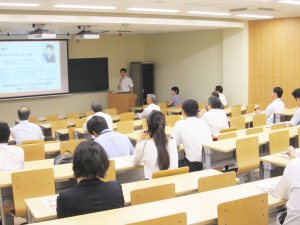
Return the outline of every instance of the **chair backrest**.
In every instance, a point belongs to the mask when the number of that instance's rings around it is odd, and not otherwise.
[[[287,126],[286,122],[282,123],[280,123],[271,125],[271,130],[275,130],[280,129],[288,127]]]
[[[75,127],[69,127],[68,129],[69,133],[68,131],[69,135],[69,140],[74,140],[74,131]]]
[[[255,134],[256,133],[260,133],[264,131],[263,127],[256,127],[252,128],[246,129],[246,135]]]
[[[134,119],[134,115],[133,112],[128,112],[124,113],[121,113],[120,116],[120,121],[131,121]]]
[[[87,118],[84,118],[80,119],[75,119],[75,124],[76,128],[79,128],[83,127],[84,123],[85,125],[86,119]]]
[[[288,149],[289,145],[289,139],[290,141],[289,134],[289,130],[283,130],[281,131],[277,131],[269,133],[269,146],[270,154],[273,154],[285,151]]]
[[[199,110],[205,109],[206,108],[206,104],[204,103],[198,103],[199,107]]]
[[[32,116],[30,116],[28,120],[29,120],[29,122],[37,124],[39,124],[39,120],[38,117]]]
[[[187,225],[187,216],[185,212],[181,213],[171,215],[158,218],[151,219],[143,221],[127,224],[125,225]]]
[[[268,225],[269,214],[268,209],[268,194],[266,193],[261,194],[245,198],[235,200],[219,204],[218,207],[218,225],[252,225],[256,224],[263,225]]]
[[[241,139],[236,140],[236,156],[238,167],[238,173],[241,173],[248,172],[255,169],[259,168],[260,164],[259,151],[259,145],[258,138],[259,137],[255,136],[253,137],[249,137]]]
[[[13,195],[15,210],[15,215],[19,217],[26,217],[26,207],[24,201],[25,199],[50,195],[55,195],[55,185],[53,168],[46,168],[48,169],[31,170],[29,171],[15,172],[11,174]]]
[[[115,108],[109,108],[104,110],[105,113],[110,115],[113,116],[117,115],[117,109]]]
[[[261,111],[265,110],[268,104],[269,103],[264,102],[260,102],[262,103],[259,103],[259,110]]]
[[[255,104],[250,104],[246,106],[246,114],[253,113],[255,110]]]
[[[181,115],[167,115],[166,118],[166,125],[172,127],[174,127],[175,123],[179,120],[181,119]]]
[[[59,129],[67,129],[68,125],[67,124],[67,120],[59,120],[57,121],[52,121],[51,124],[52,137],[55,137],[55,131]]]
[[[134,130],[134,124],[132,120],[130,121],[121,121],[116,123],[117,132],[124,133],[122,134],[132,133]]]
[[[46,121],[58,121],[59,119],[59,115],[57,114],[50,114],[52,115],[47,115],[46,117]]]
[[[233,138],[237,137],[237,132],[235,131],[231,132],[229,132],[220,134],[217,139],[219,140],[230,139],[228,138]]]
[[[144,130],[148,130],[148,127],[146,119],[144,119],[146,118],[142,119],[142,129]]]
[[[232,127],[236,127],[237,130],[244,129],[245,129],[246,124],[245,123],[245,117],[243,116],[240,116],[236,117],[230,118],[230,126]]]
[[[38,140],[23,140],[21,141],[21,145],[33,144],[42,142],[43,144],[44,142],[44,140],[40,139]]]
[[[61,154],[66,151],[70,151],[73,155],[73,153],[77,146],[80,142],[84,141],[83,139],[79,139],[77,140],[61,141],[60,144],[60,152]]]
[[[87,117],[93,115],[95,113],[91,110],[87,111],[85,113],[86,118]]]
[[[80,117],[80,113],[78,112],[71,112],[67,114],[66,117],[68,119],[79,119]]]
[[[237,106],[232,106],[231,109],[231,117],[236,117],[241,116],[241,106],[239,105],[235,105]]]
[[[167,199],[171,198],[176,197],[175,190],[175,184],[171,183],[173,184],[168,184],[150,187],[149,188],[139,189],[131,191],[130,196],[131,194],[131,205],[134,205],[146,203],[156,201]]]
[[[161,102],[157,104],[161,109],[166,108],[167,108],[167,102]]]
[[[115,162],[114,160],[110,160],[109,168],[108,169],[105,176],[102,180],[107,181],[116,181],[116,173],[115,166]]]
[[[166,117],[168,115],[167,110],[168,112],[168,108],[161,108],[160,110]]]
[[[45,151],[44,142],[38,142],[38,143],[22,145],[19,146],[24,150],[24,161],[27,162],[27,161],[44,160],[45,158]]]
[[[198,179],[198,192],[203,192],[218,189],[236,185],[236,173],[232,171],[232,172],[225,173],[211,176],[203,177]]]
[[[268,123],[267,122],[266,114],[256,114],[258,115],[254,115],[253,118],[253,127],[264,126]]]
[[[238,128],[232,126],[228,128],[224,128],[220,130],[220,133],[224,133],[234,131],[238,130],[236,129]]]
[[[158,178],[170,176],[182,174],[190,172],[189,171],[189,167],[185,166],[187,167],[182,167],[175,169],[165,170],[157,171],[152,174],[152,178],[155,179],[153,178]]]

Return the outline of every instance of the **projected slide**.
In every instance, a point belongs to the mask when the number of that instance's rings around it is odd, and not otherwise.
[[[14,97],[38,95],[62,93],[68,93],[67,54],[67,45],[66,41],[0,41],[0,98]]]

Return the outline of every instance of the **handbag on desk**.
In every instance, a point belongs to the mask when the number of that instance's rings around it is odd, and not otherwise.
[[[73,156],[71,152],[69,151],[64,151],[63,153],[57,156],[54,160],[54,165],[58,165],[63,164],[72,163],[73,161]]]

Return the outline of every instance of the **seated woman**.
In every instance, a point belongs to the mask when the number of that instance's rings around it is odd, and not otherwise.
[[[180,96],[179,95],[179,88],[177,87],[172,87],[171,90],[171,96],[172,94],[170,101],[168,103],[168,107],[175,107],[182,104],[182,100]]]
[[[153,172],[161,170],[173,169],[178,168],[178,153],[176,144],[175,140],[166,136],[165,129],[165,119],[164,114],[159,111],[153,111],[147,116],[146,120],[148,125],[148,131],[145,133],[144,131],[141,133],[135,149],[134,162],[137,165],[144,165],[144,174],[146,179],[151,179]],[[147,134],[150,138],[146,139]]]
[[[103,148],[97,142],[91,141],[86,141],[80,143],[75,150],[73,161],[73,169],[75,178],[80,182],[77,185],[60,193],[57,199],[57,214],[58,218],[62,218],[72,216],[107,210],[123,207],[124,205],[124,199],[121,184],[115,181],[109,182],[105,182],[100,179],[104,177],[109,166],[109,160]]]

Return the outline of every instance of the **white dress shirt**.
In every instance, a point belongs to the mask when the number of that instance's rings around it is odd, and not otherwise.
[[[134,163],[137,165],[144,165],[144,174],[146,179],[152,179],[152,173],[160,170],[158,164],[157,159],[158,161],[158,155],[156,146],[153,140],[151,138],[150,140],[146,140],[142,141],[136,145],[134,157]],[[167,147],[169,154],[170,160],[170,164],[169,169],[174,169],[178,168],[178,153],[176,143],[177,142],[173,139],[169,139]]]
[[[17,146],[9,145],[5,143],[1,143],[0,146],[0,172],[11,171],[19,170],[24,168],[24,153],[23,149]]]
[[[160,111],[160,107],[157,105],[153,103],[150,104],[144,109],[142,113],[139,113],[137,114],[139,118],[146,118],[148,115],[149,114],[154,110]]]
[[[125,77],[125,78],[121,80],[120,86],[120,90],[123,92],[130,92],[132,87],[134,86],[131,78],[126,76]]]
[[[285,105],[283,101],[279,98],[275,99],[267,106],[267,107],[264,113],[266,114],[267,120],[267,125],[272,125],[274,120],[274,113],[285,109]],[[276,117],[275,119],[275,123],[279,123],[280,121],[280,117]]]
[[[299,125],[300,123],[300,108],[298,108],[295,112],[290,122],[289,123],[294,126]]]
[[[15,126],[11,128],[11,135],[15,140],[17,144],[19,144],[24,140],[39,140],[44,139],[44,137],[41,128],[36,124],[32,123],[27,120],[22,120],[24,121],[21,121]]]
[[[223,93],[219,93],[219,98],[224,107],[227,106],[227,101],[225,95]]]
[[[276,191],[280,197],[286,200],[288,200],[286,205],[287,209],[287,216],[283,225],[299,225],[300,223],[300,178],[299,174],[300,168],[300,158],[296,158],[291,161],[287,166],[284,171],[284,173],[281,179],[281,180],[277,186]]]
[[[220,109],[210,109],[210,110],[204,113],[201,118],[207,123],[211,130],[213,136],[217,136],[220,134],[220,130],[224,128],[228,128],[229,127],[228,123],[228,119],[226,114],[224,110]]]
[[[106,120],[108,127],[108,129],[113,130],[113,122],[112,117],[108,114],[101,112],[96,112],[98,113],[94,113],[93,115],[88,116],[86,122],[83,126],[84,129],[87,130],[87,122],[94,116],[98,116],[102,117]]]
[[[183,144],[186,156],[185,157],[191,162],[202,162],[202,144],[207,143],[212,143],[212,134],[210,129],[206,122],[196,117],[189,117],[184,120],[177,121],[173,129],[172,136],[176,141],[178,145]]]

